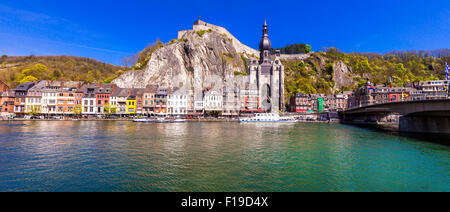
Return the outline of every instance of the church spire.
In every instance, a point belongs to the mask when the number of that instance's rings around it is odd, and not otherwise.
[[[264,22],[263,29],[263,33],[261,41],[259,47],[260,51],[269,50],[271,49],[271,43],[268,37],[268,29],[266,19]]]
[[[268,37],[268,29],[266,19],[264,22],[263,29],[263,33],[262,38],[259,45],[260,55],[260,63],[269,63],[271,52],[271,43]]]

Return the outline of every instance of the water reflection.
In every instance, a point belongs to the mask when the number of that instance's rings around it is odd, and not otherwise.
[[[23,122],[19,125],[0,125],[0,190],[5,191],[268,191],[449,191],[450,159],[450,147],[422,141],[420,139],[346,125],[336,124],[303,123],[293,124],[250,124],[228,123],[172,123],[164,124],[117,121],[40,121],[38,122]]]

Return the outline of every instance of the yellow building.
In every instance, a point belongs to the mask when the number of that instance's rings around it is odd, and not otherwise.
[[[126,109],[127,114],[135,114],[136,112],[136,98],[133,96],[129,96],[127,99],[127,111]]]

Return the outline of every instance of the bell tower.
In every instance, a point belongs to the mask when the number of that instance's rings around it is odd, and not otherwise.
[[[267,23],[265,20],[263,27],[263,35],[259,45],[260,55],[260,64],[270,64],[271,50],[271,43],[268,37],[268,32]]]
[[[272,46],[268,34],[268,27],[265,19],[263,27],[261,40],[259,44],[260,55],[259,62],[255,60],[250,60],[252,61],[248,67],[249,73],[249,85],[257,89],[258,99],[258,109],[261,109],[267,112],[276,112],[284,110],[284,67],[281,63],[281,56],[278,50],[274,56],[272,53]]]

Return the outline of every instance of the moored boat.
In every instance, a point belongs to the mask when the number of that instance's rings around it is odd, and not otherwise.
[[[133,122],[148,122],[146,123],[150,122],[151,123],[156,121],[150,118],[136,118],[138,119],[133,119]]]
[[[173,120],[174,123],[178,123],[187,122],[187,120],[185,119],[178,118]]]
[[[242,118],[241,119],[240,117],[239,122],[281,122],[290,123],[290,122],[294,123],[298,121],[295,118],[287,116],[285,117],[281,117],[276,113],[256,113],[252,116],[254,117]]]
[[[177,117],[174,117],[173,121],[174,123],[178,123],[187,122],[187,119],[184,119],[179,116],[175,116]]]
[[[157,123],[170,123],[170,120],[167,119],[163,117],[159,117],[154,121]]]

